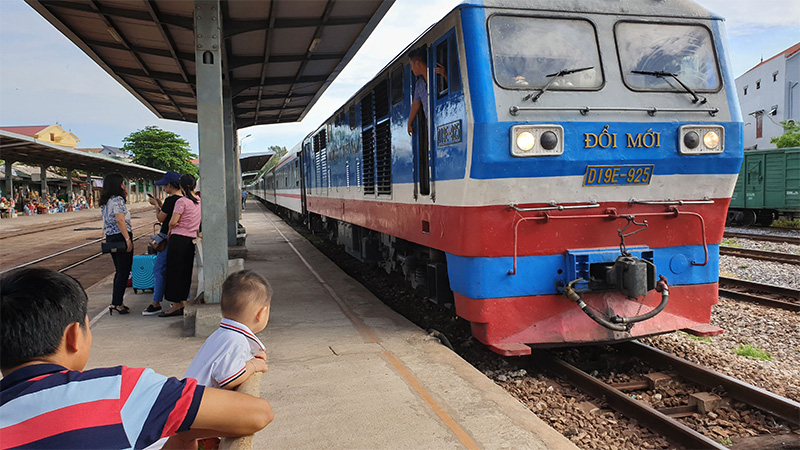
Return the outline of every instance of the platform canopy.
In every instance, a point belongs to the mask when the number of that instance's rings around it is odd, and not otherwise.
[[[80,151],[38,140],[33,137],[0,130],[0,158],[29,165],[52,166],[85,171],[97,174],[105,174],[113,172],[117,172],[128,178],[157,179],[163,175],[164,171],[141,165],[113,159],[93,153]]]
[[[300,121],[324,91],[360,47],[395,0],[231,0],[220,2],[221,26],[224,38],[222,57],[223,75],[229,85],[236,128],[253,125]],[[25,0],[36,10],[160,118],[197,122],[198,115],[193,8],[196,2],[168,0]]]
[[[257,172],[263,168],[276,154],[275,152],[271,151],[265,151],[267,152],[242,154],[240,157],[241,171],[243,175],[249,172]]]

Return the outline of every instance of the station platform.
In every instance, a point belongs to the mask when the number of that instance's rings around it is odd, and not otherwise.
[[[96,208],[52,214],[41,214],[29,216],[25,215],[19,215],[13,218],[5,218],[0,220],[0,239],[40,231],[44,231],[60,227],[101,220],[101,211],[99,207]],[[146,202],[133,203],[128,205],[131,214],[135,214],[146,211],[151,211],[153,207]]]
[[[484,375],[418,327],[386,306],[263,206],[250,199],[241,221],[248,231],[246,268],[263,274],[274,288],[269,325],[258,335],[267,348],[268,372],[261,377],[261,396],[271,401],[276,420],[252,438],[252,449],[460,449],[577,449],[568,439],[559,434]],[[187,331],[183,318],[162,318],[140,314],[150,301],[150,294],[127,292],[125,301],[133,314],[108,316],[107,306],[111,297],[111,278],[88,288],[93,347],[87,368],[125,364],[132,367],[149,367],[164,375],[181,377],[203,342],[200,335],[209,333],[198,320]]]

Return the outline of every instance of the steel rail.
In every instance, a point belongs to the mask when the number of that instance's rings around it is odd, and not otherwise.
[[[593,396],[604,400],[609,406],[627,416],[634,419],[645,427],[678,445],[688,448],[716,449],[720,450],[728,448],[707,437],[665,414],[656,410],[644,402],[637,400],[605,383],[587,374],[581,370],[559,359],[550,353],[542,350],[533,350],[531,357],[534,364],[541,366],[555,374],[566,379],[575,386]]]
[[[724,237],[733,238],[740,238],[773,242],[779,242],[800,245],[800,234],[796,236],[766,235],[737,232],[724,231]]]
[[[66,271],[103,255],[103,253],[101,252],[77,262],[57,271],[60,273],[62,273]],[[140,235],[133,238],[132,241],[135,241],[148,234],[145,233]]]
[[[718,289],[719,295],[720,295],[733,300],[751,302],[774,308],[784,309],[790,311],[800,311],[800,303],[796,303],[773,299],[752,294],[722,289]]]
[[[800,255],[794,254],[760,250],[724,246],[720,246],[720,255],[734,256],[768,261],[800,265]]]
[[[96,244],[104,240],[106,238],[100,238],[62,251],[60,251],[55,253],[20,265],[1,271],[0,270],[0,274],[2,274],[17,269],[29,266],[64,254],[87,246]],[[145,224],[137,227],[133,227],[131,231],[147,226],[151,226],[154,224]],[[143,235],[141,235],[135,239],[137,239]]]
[[[748,289],[761,292],[780,295],[800,300],[800,289],[779,286],[768,284],[760,283],[734,278],[720,276],[719,279],[720,284],[724,284]]]
[[[736,399],[789,422],[796,426],[800,424],[800,403],[793,401],[721,373],[716,372],[686,360],[635,341],[614,345],[624,354],[632,354],[642,359],[670,366],[674,371],[687,380],[698,383],[711,389],[722,387],[732,397]]]

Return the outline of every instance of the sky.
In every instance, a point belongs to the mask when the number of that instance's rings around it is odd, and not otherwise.
[[[47,125],[57,123],[82,139],[78,147],[122,146],[122,138],[151,124],[174,132],[186,139],[197,154],[197,128],[195,124],[159,119],[79,49],[22,0],[0,0],[0,126]],[[300,123],[255,126],[238,130],[243,153],[257,153],[275,145],[291,148],[326,119],[414,39],[453,8],[459,0],[397,0],[367,41]],[[701,5],[725,18],[733,74],[737,77],[759,63],[800,42],[800,0],[697,0]]]

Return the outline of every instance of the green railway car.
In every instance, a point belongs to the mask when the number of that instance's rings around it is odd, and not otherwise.
[[[728,213],[728,223],[748,226],[757,223],[766,227],[779,217],[795,218],[800,217],[800,148],[783,148],[766,150],[745,151],[743,162],[731,200]]]

